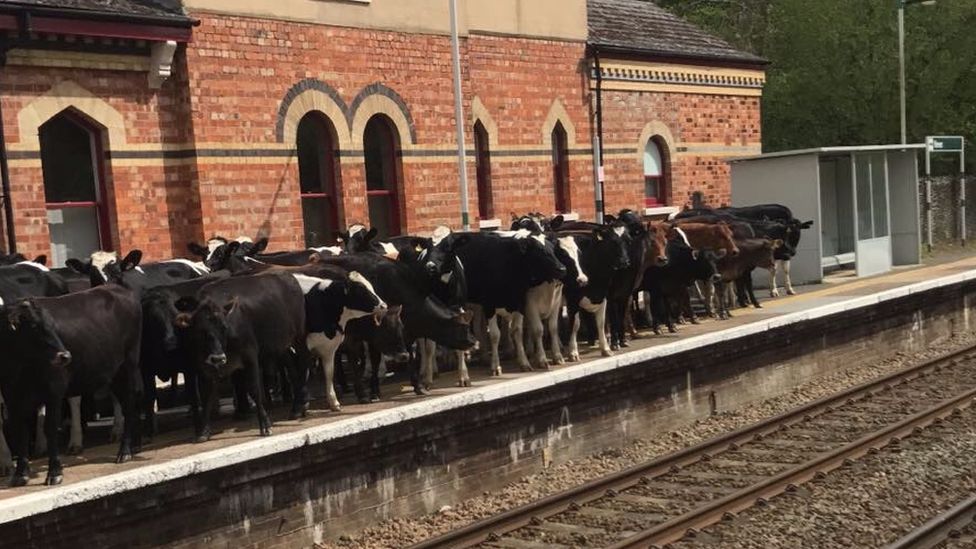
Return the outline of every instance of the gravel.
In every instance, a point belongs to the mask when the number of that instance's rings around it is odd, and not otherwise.
[[[831,472],[826,478],[804,485],[805,491],[773,498],[766,507],[749,509],[733,520],[710,527],[695,539],[674,544],[674,549],[690,549],[698,547],[719,547],[731,549],[765,549],[807,547],[856,548],[879,547],[895,540],[971,495],[976,488],[976,475],[972,457],[976,451],[976,411],[970,408],[961,414],[904,439],[898,445],[888,446],[876,454],[863,457],[850,466]]]
[[[440,512],[414,518],[398,518],[383,522],[362,532],[320,545],[321,549],[374,548],[403,547],[492,515],[634,465],[678,450],[797,407],[811,401],[901,369],[926,359],[935,357],[976,341],[976,334],[961,334],[919,353],[899,353],[886,361],[857,366],[810,381],[785,394],[732,411],[694,422],[683,428],[661,434],[651,439],[639,439],[586,458],[574,460],[522,479],[496,492],[489,492],[450,507],[443,507]]]

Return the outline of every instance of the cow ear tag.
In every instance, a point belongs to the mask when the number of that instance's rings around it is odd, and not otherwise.
[[[418,244],[415,248],[415,251],[419,253],[423,251],[423,248],[419,245]]]

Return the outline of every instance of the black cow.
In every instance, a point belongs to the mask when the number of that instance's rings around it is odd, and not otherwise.
[[[375,402],[380,399],[379,369],[382,362],[404,364],[411,360],[401,316],[402,306],[390,307],[379,323],[369,318],[357,319],[346,325],[344,345],[347,354],[353,363],[354,389],[360,403]],[[366,373],[370,379],[368,397],[363,382]]]
[[[66,396],[96,393],[108,387],[122,405],[124,416],[124,430],[116,462],[125,462],[139,449],[138,404],[142,391],[139,361],[142,316],[138,296],[131,290],[113,284],[64,296],[47,298],[30,298],[7,308],[0,336],[7,351],[14,359],[4,363],[1,386],[11,410],[10,432],[16,459],[16,471],[10,483],[15,486],[26,484],[29,478],[27,448],[28,432],[38,407],[43,404],[47,409],[45,427],[48,440],[48,470],[46,484],[59,484],[63,477],[59,456],[57,432],[61,417],[61,405]]]
[[[652,330],[659,335],[662,321],[671,333],[677,332],[673,322],[683,314],[688,316],[692,323],[697,323],[690,302],[689,286],[698,280],[711,284],[720,282],[721,276],[717,271],[716,265],[719,255],[710,250],[697,251],[692,248],[684,238],[679,238],[668,241],[667,251],[670,262],[665,266],[652,266],[645,272],[640,289],[648,292],[650,309],[652,314]],[[677,309],[671,308],[675,304],[679,305]]]
[[[296,277],[286,273],[264,273],[253,276],[234,277],[213,282],[202,287],[195,297],[180,299],[176,307],[182,312],[177,318],[177,325],[187,330],[188,346],[196,372],[203,408],[202,429],[196,433],[196,440],[201,443],[211,437],[211,421],[217,402],[216,384],[218,380],[242,369],[249,393],[256,405],[260,434],[265,437],[271,434],[271,423],[267,413],[262,370],[286,359],[296,365],[292,380],[304,386],[301,372],[307,372],[305,342],[305,297]]]
[[[349,226],[348,231],[336,233],[336,240],[346,253],[353,253],[370,251],[372,240],[377,236],[378,231],[375,227],[368,229],[363,225],[358,223]]]

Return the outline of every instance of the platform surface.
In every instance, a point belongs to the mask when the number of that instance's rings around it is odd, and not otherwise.
[[[604,359],[596,348],[582,348],[584,362],[562,366],[543,372],[517,372],[511,364],[501,377],[487,377],[487,368],[476,365],[470,369],[473,388],[458,388],[454,371],[440,375],[430,396],[415,396],[408,385],[384,385],[383,402],[365,405],[351,404],[347,395],[341,412],[326,411],[321,397],[313,400],[309,418],[290,422],[279,416],[288,411],[278,406],[273,437],[256,437],[256,419],[233,421],[228,418],[215,421],[215,435],[210,442],[192,444],[189,417],[179,423],[186,426],[157,436],[132,462],[117,466],[114,461],[117,445],[107,443],[107,428],[93,430],[87,442],[102,440],[103,444],[88,447],[82,456],[64,456],[64,484],[55,488],[42,486],[46,459],[36,459],[32,465],[36,476],[27,487],[9,488],[0,484],[0,524],[75,503],[289,450],[307,444],[313,444],[418,417],[522,393],[695,347],[746,335],[809,318],[819,317],[936,287],[976,278],[976,256],[925,266],[902,268],[884,275],[862,279],[846,276],[831,277],[823,284],[798,288],[797,296],[769,298],[767,289],[756,292],[764,308],[733,310],[734,318],[724,321],[706,319],[699,325],[680,325],[680,333],[657,336],[647,333],[632,341],[630,349]]]

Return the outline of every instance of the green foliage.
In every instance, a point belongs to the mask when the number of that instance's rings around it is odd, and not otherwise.
[[[657,0],[660,5],[700,25],[742,49],[762,55],[770,61],[763,103],[764,150],[771,151],[818,146],[897,143],[899,139],[898,45],[896,0]],[[939,0],[935,6],[912,5],[905,9],[907,117],[909,142],[920,142],[930,134],[960,134],[976,140],[976,0]]]

